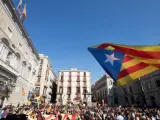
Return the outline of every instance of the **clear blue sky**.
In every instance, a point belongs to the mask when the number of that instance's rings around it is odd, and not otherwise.
[[[27,17],[25,22],[25,26],[36,47],[39,52],[49,56],[54,70],[56,72],[61,69],[69,69],[71,68],[86,69],[90,70],[92,75],[92,83],[96,81],[98,78],[104,74],[103,70],[95,59],[91,55],[87,50],[87,47],[97,44],[105,42],[109,42],[134,45],[143,44],[151,45],[150,44],[160,44],[160,0],[23,0],[23,3],[27,3]],[[18,0],[13,0],[17,3]]]

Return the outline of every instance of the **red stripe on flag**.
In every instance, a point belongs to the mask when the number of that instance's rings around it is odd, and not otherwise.
[[[57,116],[54,120],[58,120]]]
[[[63,116],[63,120],[65,120],[68,116],[68,114],[65,114],[64,118]]]
[[[137,71],[146,67],[148,67],[148,65],[142,62],[138,64],[128,68],[121,71],[120,72],[118,79],[119,79],[125,76]]]
[[[50,120],[53,116],[53,114],[52,114],[46,118],[44,119],[46,120]]]
[[[76,120],[76,114],[74,114],[76,113],[72,114],[72,116],[71,120]]]
[[[124,63],[132,60],[135,59],[129,56],[125,56],[123,62]]]
[[[110,44],[112,45],[108,44],[103,44],[98,47],[96,48],[100,48],[103,49],[107,47],[107,46],[111,46],[115,48],[115,49],[130,55],[141,57],[151,59],[160,59],[160,52],[155,51],[157,52],[151,51],[145,51],[133,49],[128,47],[129,48],[125,47],[116,45]]]
[[[155,67],[160,68],[160,64],[154,64]]]
[[[110,45],[107,44],[102,44],[96,48],[100,48],[104,49]]]

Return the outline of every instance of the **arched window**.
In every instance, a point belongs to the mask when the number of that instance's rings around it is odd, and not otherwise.
[[[19,60],[21,57],[19,53],[15,53],[15,54]]]
[[[27,65],[26,61],[23,61],[23,65],[26,66]]]
[[[4,38],[0,39],[2,40],[2,42],[8,46],[10,46],[10,44],[8,40],[9,39]]]
[[[10,64],[12,57],[12,53],[10,52],[8,52],[6,61],[9,65]]]
[[[26,71],[27,73],[26,69],[26,65],[27,65],[26,61],[24,61],[22,62],[21,75],[22,77],[26,78]]]

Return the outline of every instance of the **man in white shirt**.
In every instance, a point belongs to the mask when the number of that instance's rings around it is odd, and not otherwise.
[[[122,113],[118,112],[118,117],[117,115],[116,120],[124,120],[124,117],[120,114]]]

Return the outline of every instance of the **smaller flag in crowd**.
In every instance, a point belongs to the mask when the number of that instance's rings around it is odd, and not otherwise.
[[[37,119],[38,120],[44,120],[40,111],[38,109],[38,111],[37,114],[38,112]]]
[[[63,120],[66,120],[68,118],[68,114],[65,114],[63,118]]]
[[[22,86],[22,96],[25,96],[26,95],[25,92],[24,88]]]
[[[79,92],[77,95],[77,96],[72,100],[77,101],[81,99],[81,94]]]

